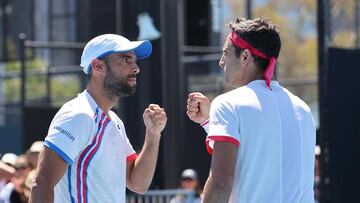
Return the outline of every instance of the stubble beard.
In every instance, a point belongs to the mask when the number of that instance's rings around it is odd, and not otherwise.
[[[136,84],[132,85],[129,85],[128,82],[130,78],[136,78],[136,74],[131,74],[127,76],[119,78],[118,79],[113,77],[113,75],[112,68],[108,65],[107,71],[105,75],[104,82],[104,87],[107,92],[110,96],[124,97],[128,96],[132,96],[135,94],[136,90]]]

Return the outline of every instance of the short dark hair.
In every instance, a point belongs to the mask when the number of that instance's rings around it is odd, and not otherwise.
[[[269,57],[273,57],[277,58],[279,55],[281,47],[281,42],[278,29],[275,25],[271,23],[270,19],[266,17],[256,18],[257,19],[250,20],[243,18],[239,18],[234,22],[230,22],[228,25],[232,30],[236,32],[238,36],[239,36],[249,43],[252,46]],[[260,58],[260,57],[253,55],[254,61],[262,70],[265,70],[269,63],[269,60]],[[243,50],[240,48],[235,46],[235,51],[236,57],[239,57]]]
[[[88,83],[90,80],[91,80],[93,72],[92,74],[92,66],[91,64],[88,72],[88,74],[86,74],[86,79]]]
[[[92,77],[92,73],[93,75],[92,70],[92,66],[90,63],[90,67],[88,73],[87,75],[86,73],[86,77],[87,81],[90,81]],[[109,55],[104,56],[100,58],[97,58],[102,61],[108,66],[109,66],[108,63],[108,57],[106,57]]]

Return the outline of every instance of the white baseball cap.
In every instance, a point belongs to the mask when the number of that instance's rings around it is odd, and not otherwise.
[[[113,34],[103,34],[92,39],[87,43],[83,50],[81,58],[81,62],[80,66],[82,67],[85,74],[88,74],[91,67],[92,60],[103,57],[109,55],[113,53],[119,53],[126,52],[134,50],[137,59],[143,59],[148,57],[152,52],[152,46],[151,42],[147,40],[141,41],[131,41],[124,37],[119,35]]]
[[[43,142],[41,141],[35,141],[31,146],[29,149],[30,154],[31,153],[36,152],[40,152],[44,147]]]
[[[2,156],[1,160],[4,164],[5,163],[12,165],[15,165],[16,161],[17,161],[18,157],[16,154],[12,153],[6,153]]]
[[[197,172],[195,170],[191,169],[187,169],[183,171],[181,175],[181,178],[189,178],[193,180],[197,179]]]

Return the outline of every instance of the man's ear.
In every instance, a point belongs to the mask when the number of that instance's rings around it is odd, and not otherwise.
[[[104,67],[105,68],[104,64],[101,60],[97,59],[93,59],[91,62],[92,67],[92,71],[95,72],[105,72],[105,71]]]
[[[248,62],[250,60],[251,56],[251,52],[247,49],[243,50],[243,51],[241,55],[243,56],[241,58],[243,62]]]

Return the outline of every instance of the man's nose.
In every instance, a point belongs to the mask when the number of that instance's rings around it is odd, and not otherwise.
[[[219,64],[220,68],[224,68],[225,64],[225,63],[223,55],[219,61]]]
[[[140,69],[138,65],[135,63],[133,68],[132,71],[135,75],[136,74],[140,73]]]

